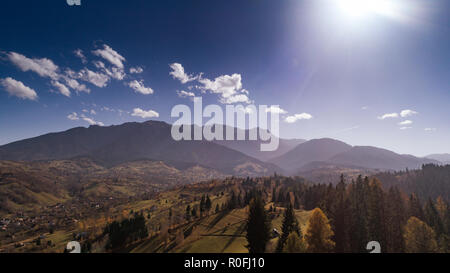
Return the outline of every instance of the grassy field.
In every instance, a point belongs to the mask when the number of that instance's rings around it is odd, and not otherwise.
[[[191,234],[185,238],[182,242],[175,242],[175,240],[165,244],[161,239],[155,236],[133,247],[130,251],[135,253],[168,252],[195,253],[247,253],[245,233],[245,227],[247,216],[247,208],[233,210],[228,212],[222,212],[204,217],[191,223],[172,230],[173,235],[182,231],[185,232],[189,229],[192,230]],[[310,215],[310,211],[305,211],[297,210],[296,215],[302,230],[306,230],[308,220]],[[278,208],[278,212],[273,214],[272,227],[280,231],[282,223],[283,215],[282,210]],[[277,242],[277,238],[271,240],[269,246],[269,250],[273,250]]]

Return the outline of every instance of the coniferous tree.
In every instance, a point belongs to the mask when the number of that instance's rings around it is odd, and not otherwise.
[[[386,242],[385,235],[386,237],[385,222],[384,199],[384,195],[383,191],[381,187],[381,183],[375,178],[374,180],[370,181],[369,186],[369,192],[367,204],[368,212],[367,218],[368,232],[368,241],[376,241],[380,243],[382,248],[382,252],[386,252]]]
[[[205,204],[206,200],[205,199],[205,195],[202,195],[199,207],[200,211],[200,217],[202,217],[203,213],[205,210]]]
[[[250,201],[248,218],[246,228],[247,232],[246,237],[248,243],[246,246],[250,253],[264,253],[268,242],[270,239],[270,222],[268,218],[264,207],[264,203],[261,197],[256,197]]]
[[[404,205],[403,200],[399,191],[396,187],[391,187],[387,195],[386,210],[386,251],[390,253],[400,253],[404,252],[403,227],[406,223],[406,213]]]
[[[197,211],[195,207],[194,207],[191,212],[192,215],[195,219],[197,216]]]
[[[217,204],[215,209],[215,213],[218,213],[220,210],[219,204]]]
[[[425,220],[423,209],[420,201],[416,195],[415,194],[411,194],[410,196],[408,208],[409,210],[409,217],[411,217],[413,216],[423,221]]]
[[[285,243],[290,233],[294,232],[300,237],[298,238],[302,238],[302,235],[301,230],[299,226],[298,221],[295,215],[295,212],[291,203],[290,203],[286,209],[285,209],[283,222],[282,225],[282,233],[278,241],[277,248],[276,247],[277,252],[281,252],[283,249]]]
[[[299,237],[299,235],[295,232],[291,232],[289,235],[283,248],[283,252],[288,253],[305,253],[307,249],[306,243],[305,242],[303,238]]]
[[[334,204],[332,207],[332,221],[331,221],[334,232],[335,251],[339,253],[350,252],[349,241],[349,229],[350,221],[349,200],[346,193],[346,187],[345,180],[343,175],[341,175],[340,182],[336,186],[336,199]]]
[[[368,186],[359,175],[356,182],[352,182],[349,193],[351,210],[351,215],[350,228],[349,232],[351,235],[349,239],[349,243],[351,252],[357,252],[357,253],[365,251],[365,248],[368,241],[367,233],[367,212],[366,199],[368,195]]]
[[[187,221],[190,221],[191,217],[191,208],[189,204],[186,208],[185,217]]]
[[[444,228],[440,215],[433,202],[431,199],[428,199],[427,203],[426,203],[424,211],[425,221],[435,232],[438,239],[444,232]]]
[[[212,206],[212,203],[210,199],[209,195],[208,195],[205,202],[205,209],[208,213],[211,208]]]

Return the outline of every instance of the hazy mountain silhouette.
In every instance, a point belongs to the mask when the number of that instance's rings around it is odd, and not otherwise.
[[[279,157],[273,159],[269,161],[292,173],[298,174],[300,172],[308,171],[317,167],[324,169],[324,165],[328,168],[333,165],[340,166],[340,168],[349,166],[353,168],[357,167],[368,169],[390,170],[415,169],[420,168],[422,164],[432,163],[439,164],[436,160],[425,158],[420,158],[410,155],[401,155],[385,149],[367,146],[351,146],[343,142],[331,139],[323,138],[325,139],[316,139],[308,141],[299,145],[289,152]]]
[[[444,164],[450,164],[450,154],[446,153],[442,154],[435,154],[427,155],[426,158],[427,158],[440,161],[441,162]]]
[[[329,162],[363,167],[375,169],[396,170],[403,170],[407,168],[412,169],[419,169],[423,164],[432,163],[440,163],[434,160],[424,158],[420,158],[410,155],[401,155],[388,150],[369,146],[356,146],[345,152],[339,154],[329,159]]]
[[[352,146],[340,141],[328,138],[324,138],[320,139],[314,139],[303,143],[298,145],[293,149],[285,154],[275,158],[268,161],[273,163],[288,171],[295,171],[307,164],[316,161],[325,161],[338,154],[342,152],[350,150]]]
[[[285,139],[279,138],[279,145],[277,150],[273,151],[261,151],[261,144],[270,142],[268,141],[262,141],[260,137],[257,137],[257,140],[248,140],[250,139],[249,135],[252,133],[256,133],[257,136],[259,136],[258,131],[259,128],[254,128],[249,130],[245,130],[231,127],[223,125],[214,125],[213,128],[214,130],[214,126],[222,126],[223,130],[223,140],[214,140],[214,142],[237,151],[238,151],[262,161],[267,161],[271,159],[282,155],[296,147],[298,145],[307,141],[303,139]],[[226,130],[230,128],[235,130],[234,131],[235,140],[226,140]],[[237,140],[238,133],[242,133],[245,137],[245,140]],[[271,134],[271,138],[277,138],[277,137]]]
[[[216,169],[229,174],[244,175],[259,175],[270,174],[276,171],[281,172],[280,168],[272,164],[263,162],[242,153],[210,141],[174,141],[171,136],[171,125],[163,122],[155,121],[148,121],[143,123],[131,122],[120,125],[104,127],[96,126],[74,128],[63,132],[48,134],[0,146],[0,160],[28,161],[43,160],[69,159],[75,157],[87,156],[106,166],[112,166],[126,162],[143,159],[160,160],[174,164],[178,163],[182,165],[187,163],[191,163]]]

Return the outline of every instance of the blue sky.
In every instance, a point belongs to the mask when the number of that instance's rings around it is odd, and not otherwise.
[[[129,121],[161,120],[171,123],[170,111],[175,104],[191,104],[190,94],[202,95],[204,104],[220,104],[233,103],[278,104],[283,110],[280,135],[287,138],[305,138],[332,137],[354,145],[371,145],[421,156],[431,153],[450,153],[449,103],[450,93],[450,2],[443,0],[385,0],[385,6],[359,7],[354,0],[320,0],[272,1],[268,0],[186,1],[105,1],[81,0],[81,6],[68,6],[65,1],[16,1],[2,1],[0,25],[0,144],[79,126],[120,124]]]

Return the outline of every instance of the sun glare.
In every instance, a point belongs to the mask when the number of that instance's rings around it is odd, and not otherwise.
[[[362,17],[367,16],[371,14],[390,15],[394,12],[394,8],[392,0],[337,0],[340,8],[347,16],[356,17]]]

